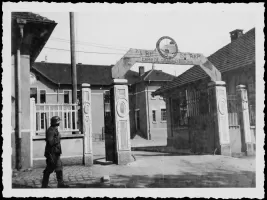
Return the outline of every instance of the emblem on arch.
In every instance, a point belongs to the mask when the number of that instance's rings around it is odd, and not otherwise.
[[[162,36],[158,41],[156,45],[156,48],[160,55],[162,57],[166,59],[173,59],[178,53],[179,52],[178,47],[175,41],[175,40],[168,36]]]

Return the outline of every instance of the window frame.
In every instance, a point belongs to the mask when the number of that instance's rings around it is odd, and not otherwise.
[[[35,104],[37,104],[38,100],[38,87],[30,87],[30,99],[31,97],[31,89],[36,89],[36,93]]]
[[[70,97],[71,90],[63,90],[63,103],[66,104],[71,104]],[[67,103],[65,103],[65,92],[68,92],[69,96],[68,94],[68,98],[69,102]]]
[[[46,89],[41,89],[39,90],[39,94],[40,100],[39,98],[40,104],[45,104],[46,102],[46,96],[47,92]],[[40,92],[44,91],[45,102],[41,102],[42,98],[41,97],[42,93]]]
[[[156,109],[152,109],[152,123],[157,123],[157,120]],[[155,115],[155,121],[154,118],[154,113]]]
[[[166,122],[167,120],[167,109],[162,107],[161,109],[160,107],[161,113],[161,122]],[[163,116],[163,110],[165,110],[165,119],[166,117],[165,121],[163,118],[164,114]]]

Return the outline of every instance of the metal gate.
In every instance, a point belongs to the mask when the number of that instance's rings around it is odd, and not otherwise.
[[[186,102],[187,109],[187,113],[189,133],[189,140],[192,153],[213,153],[216,151],[219,139],[215,132],[215,124],[213,112],[213,102],[215,102],[214,95],[207,89],[200,90],[188,90],[186,95],[187,99],[187,104]]]

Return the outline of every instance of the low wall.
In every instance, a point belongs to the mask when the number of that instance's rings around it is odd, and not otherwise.
[[[83,163],[83,157],[82,155],[80,156],[73,156],[67,157],[63,156],[62,155],[61,160],[63,164],[63,168],[64,166],[73,165],[82,165]],[[46,160],[44,159],[35,159],[34,158],[33,163],[34,168],[45,168],[46,166]]]
[[[62,154],[61,156],[63,164],[65,165],[82,164],[83,152],[83,135],[71,135],[67,136],[62,136],[61,140]],[[45,167],[45,159],[44,155],[45,145],[45,138],[43,137],[34,137],[33,140],[33,167]]]
[[[242,145],[242,138],[240,128],[240,126],[229,126],[229,130],[230,142],[232,155],[235,155],[242,154],[243,151],[244,153],[244,145]]]

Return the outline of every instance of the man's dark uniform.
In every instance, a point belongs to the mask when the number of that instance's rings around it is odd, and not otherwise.
[[[60,122],[60,118],[56,116],[51,118],[51,125],[46,132],[46,144],[44,156],[46,157],[46,163],[47,165],[44,171],[43,170],[44,176],[43,174],[42,188],[46,188],[48,187],[49,177],[51,173],[56,172],[56,175],[58,183],[58,187],[69,187],[63,183],[63,170],[62,163],[60,157],[62,153],[60,141],[61,137],[59,132],[58,131],[58,127]]]

